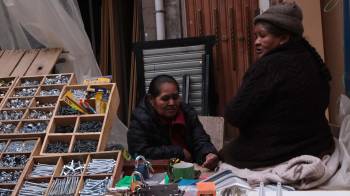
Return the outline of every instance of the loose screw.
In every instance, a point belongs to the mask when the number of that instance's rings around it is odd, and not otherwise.
[[[59,96],[61,92],[61,90],[56,88],[55,89],[45,90],[41,90],[40,92],[40,96]]]
[[[29,104],[31,100],[29,99],[11,99],[6,103],[6,107],[9,108],[15,109],[20,108],[24,108],[28,107]]]
[[[39,85],[40,81],[34,80],[24,79],[22,83],[21,82],[21,86],[35,86]]]
[[[58,141],[55,143],[49,143],[47,146],[46,152],[49,153],[64,153],[68,152],[68,150],[69,144],[64,142]]]
[[[69,76],[65,75],[56,75],[58,76],[51,77],[47,77],[44,82],[44,84],[48,85],[57,84],[64,84],[68,83],[69,79]]]
[[[74,146],[73,152],[96,152],[97,146],[97,141],[95,140],[77,140]]]
[[[50,176],[53,174],[55,167],[55,165],[43,164],[40,163],[36,164],[33,168],[33,170],[31,174],[31,177],[35,177]]]
[[[101,121],[83,121],[82,123],[81,121],[79,128],[79,132],[100,132],[103,124],[102,123]]]
[[[43,183],[38,183],[27,181],[25,181],[19,192],[19,196],[31,196],[35,195],[44,196],[45,193],[48,187],[48,183],[42,182]]]
[[[6,150],[6,152],[31,152],[33,149],[36,143],[36,140],[29,140],[27,141],[12,141],[9,145]]]
[[[16,128],[16,124],[12,123],[4,123],[0,122],[0,133],[6,133],[4,134],[13,133]]]
[[[37,88],[20,88],[22,89],[17,89],[15,92],[14,96],[22,96],[20,97],[34,96],[36,92]]]
[[[23,127],[21,127],[20,131],[23,133],[41,133],[45,132],[48,125],[47,122],[25,122],[23,125]]]

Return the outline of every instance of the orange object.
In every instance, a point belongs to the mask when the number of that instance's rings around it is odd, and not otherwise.
[[[197,188],[197,196],[216,196],[216,188],[215,183],[211,182],[200,182],[196,184]]]

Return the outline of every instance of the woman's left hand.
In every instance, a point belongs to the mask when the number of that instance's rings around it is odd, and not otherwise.
[[[212,153],[210,153],[206,155],[206,158],[203,164],[202,163],[202,167],[204,167],[210,169],[216,169],[214,168],[218,165],[219,159],[217,155]]]

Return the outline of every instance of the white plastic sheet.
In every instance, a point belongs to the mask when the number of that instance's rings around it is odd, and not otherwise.
[[[50,48],[59,47],[70,53],[63,55],[66,61],[55,67],[60,72],[68,72],[73,71],[77,76],[79,82],[84,79],[101,75],[100,71],[93,53],[88,36],[85,32],[78,5],[76,0],[0,0],[0,47],[4,49],[28,49],[40,47],[45,47]]]

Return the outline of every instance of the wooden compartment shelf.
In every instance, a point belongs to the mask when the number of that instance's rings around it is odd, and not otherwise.
[[[51,74],[49,75],[30,76],[16,77],[0,78],[0,86],[2,80],[7,80],[5,81],[13,80],[12,84],[5,87],[0,87],[0,93],[3,92],[0,97],[1,104],[0,104],[0,137],[6,138],[29,137],[45,137],[47,131],[51,125],[51,121],[56,110],[57,103],[66,84],[45,84],[46,78],[53,78],[61,74]],[[73,73],[62,74],[68,78],[67,83],[76,82],[74,75]],[[41,96],[42,92],[51,90],[56,88],[58,93],[52,95],[48,94],[42,94],[45,96]],[[35,125],[46,127],[39,130],[37,130]],[[36,89],[33,91],[27,92],[28,89]],[[10,126],[5,129],[1,129],[6,125]],[[18,113],[18,115],[11,115],[11,113]]]
[[[39,97],[59,97],[63,89],[64,85],[44,85],[42,86],[41,86],[36,96]]]
[[[68,143],[69,148],[67,152],[60,152],[61,154],[68,153],[73,153],[73,154],[85,152],[100,152],[105,150],[108,137],[110,133],[111,125],[113,116],[116,114],[119,102],[118,102],[116,86],[114,83],[108,83],[104,84],[84,85],[67,85],[63,90],[60,97],[53,116],[53,120],[50,124],[50,126],[44,140],[43,147],[40,153],[42,155],[48,155],[53,153],[47,153],[47,146],[53,142],[61,142]],[[65,93],[69,91],[77,95],[76,100],[80,100],[77,97],[87,100],[91,107],[96,107],[95,97],[87,97],[86,91],[89,89],[101,89],[108,94],[105,113],[93,113],[83,114],[75,110],[65,102],[64,97]],[[83,146],[86,145],[88,149],[85,150],[76,148],[81,141]],[[87,140],[91,140],[91,142],[87,144],[83,142]]]
[[[54,85],[58,84],[63,85],[70,84],[74,84],[76,83],[76,79],[72,73],[65,73],[63,74],[54,74],[46,75],[43,82],[43,85]],[[61,78],[57,83],[57,81],[53,81],[54,78]],[[68,79],[66,80],[62,80],[62,78],[62,77],[66,77]]]
[[[5,98],[9,95],[11,90],[15,84],[17,80],[17,77],[3,77],[1,78],[0,79],[0,106],[2,106],[4,104]]]
[[[18,87],[37,87],[42,84],[42,83],[44,76],[24,76],[22,77],[18,80],[17,81],[15,86]]]
[[[76,180],[73,187],[71,187],[71,190],[74,190],[74,195],[79,195],[79,191],[83,190],[84,182],[88,179],[95,179],[102,180],[106,178],[110,179],[111,183],[108,185],[110,186],[114,185],[119,179],[121,175],[121,171],[123,167],[123,159],[120,151],[108,151],[110,152],[85,153],[81,153],[73,155],[66,155],[44,156],[35,156],[30,160],[22,174],[20,179],[16,185],[14,190],[13,195],[18,195],[21,189],[26,182],[43,182],[47,183],[47,188],[44,195],[48,195],[50,190],[52,192],[56,180],[63,181],[69,178],[71,179],[73,178]],[[92,159],[111,159],[115,160],[114,168],[111,173],[107,174],[87,174],[87,168]],[[35,165],[40,163],[40,164],[44,164],[55,165],[54,170],[51,176],[32,177],[31,174]],[[78,173],[71,175],[64,175],[63,172],[65,165],[69,165],[71,167],[72,161],[79,164],[73,166],[75,169],[79,169]],[[67,172],[72,171],[66,169]],[[82,167],[81,169],[78,167]]]
[[[13,179],[13,181],[9,182],[0,182],[0,189],[8,189],[14,191],[15,187],[18,183],[22,181],[23,177],[24,171],[26,171],[32,155],[38,155],[40,151],[38,151],[41,147],[41,142],[40,138],[19,138],[17,139],[4,139],[0,140],[0,172],[12,173],[17,172],[17,179]],[[6,160],[16,158],[16,164],[10,163]]]

